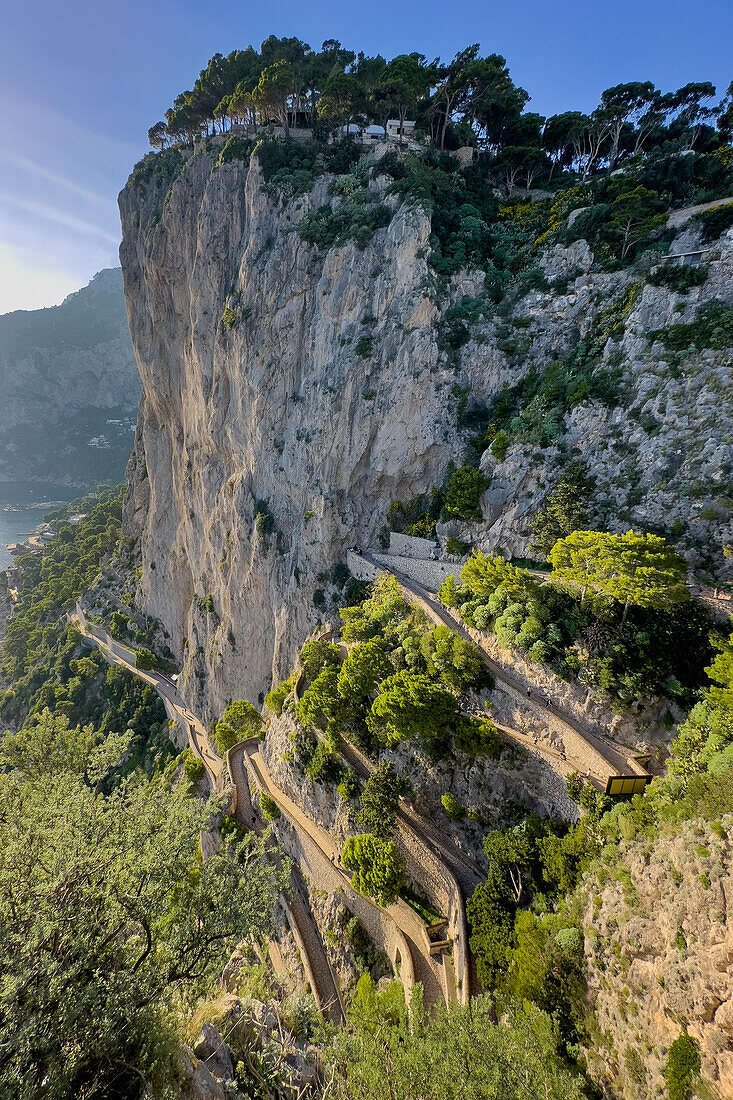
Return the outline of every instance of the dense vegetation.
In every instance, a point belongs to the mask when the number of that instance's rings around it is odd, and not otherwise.
[[[733,635],[719,646],[719,650],[707,671],[712,682],[688,716],[672,745],[667,778],[654,779],[644,795],[614,804],[577,776],[570,779],[567,788],[587,812],[577,825],[571,826],[531,818],[510,829],[489,833],[483,841],[490,867],[487,882],[478,886],[468,905],[472,948],[477,956],[479,974],[485,988],[493,991],[500,1006],[527,999],[551,1015],[568,1050],[589,1039],[593,1023],[586,998],[582,918],[588,899],[608,878],[629,881],[623,851],[638,842],[648,846],[686,821],[700,819],[724,836],[723,815],[733,813]],[[692,1095],[689,1085],[700,1064],[694,1041],[684,1037],[671,1049],[668,1070],[670,1096]]]
[[[131,738],[124,771],[143,765],[148,771],[160,765],[172,751],[164,706],[153,689],[123,669],[107,665],[98,651],[84,649],[78,629],[66,619],[76,599],[92,584],[102,565],[119,547],[122,490],[100,487],[94,496],[64,506],[47,517],[56,527],[56,536],[40,555],[28,555],[16,559],[12,581],[17,584],[17,599],[2,650],[2,672],[7,686],[0,699],[0,716],[7,722],[23,725],[35,723],[45,708],[68,719],[71,725],[91,723],[103,734],[128,730]],[[68,522],[75,513],[82,515],[78,522]]]
[[[18,732],[5,731],[0,744],[0,929],[5,949],[0,992],[0,1094],[21,1097],[177,1097],[181,1087],[181,1036],[174,1016],[182,1001],[209,985],[239,939],[267,933],[280,883],[261,840],[236,833],[224,836],[220,848],[205,862],[201,859],[200,834],[211,826],[219,807],[193,795],[202,771],[188,753],[176,760],[163,707],[157,695],[126,670],[106,665],[98,652],[83,649],[79,632],[67,624],[66,613],[119,547],[121,492],[103,488],[94,496],[51,514],[57,536],[40,554],[19,559],[11,573],[18,599],[3,650],[4,714],[17,722]]]
[[[190,90],[180,93],[162,121],[148,131],[152,146],[161,148],[244,123],[252,127],[276,121],[287,134],[292,127],[308,126],[321,136],[370,121],[385,128],[389,117],[403,125],[408,117],[440,151],[461,144],[481,145],[491,152],[495,173],[511,187],[520,183],[527,187],[572,169],[585,180],[602,165],[613,168],[646,155],[651,164],[640,186],[648,189],[654,181],[655,157],[670,141],[683,150],[717,150],[733,129],[731,93],[715,105],[716,88],[709,81],[693,82],[673,92],[660,92],[650,81],[621,84],[605,90],[597,108],[588,115],[574,110],[548,118],[525,110],[531,96],[512,81],[504,58],[496,54],[481,57],[478,44],[469,46],[447,63],[412,52],[386,61],[380,54],[372,57],[346,49],[335,39],[326,40],[317,52],[300,39],[272,36],[263,41],[259,52],[252,47],[213,56]],[[627,248],[634,229],[638,202],[646,210],[645,197],[616,179],[606,196],[610,210],[610,226]],[[683,189],[696,174],[704,187],[716,173],[712,164],[706,171],[683,169],[676,186]]]
[[[468,1100],[483,1100],[488,1097],[512,1100],[541,1097],[545,1100],[579,1100],[586,1095],[581,1079],[558,1055],[550,1017],[532,1007],[518,1008],[496,1024],[491,998],[478,997],[467,1008],[455,1005],[449,1010],[441,1008],[427,1013],[418,994],[412,997],[409,1016],[397,982],[378,994],[367,975],[360,980],[350,1017],[350,1027],[336,1036],[325,1054],[334,1075],[334,1094],[341,1100],[380,1100],[387,1095],[394,1100],[411,1100],[415,1097],[449,1100],[459,1096]]]
[[[689,597],[685,588],[686,564],[662,538],[630,532],[622,537],[597,532],[577,531],[557,541],[549,556],[554,569],[546,584],[539,577],[500,558],[478,553],[471,556],[460,572],[460,585],[451,575],[439,592],[446,605],[457,610],[464,622],[481,630],[493,630],[501,647],[518,650],[533,662],[546,664],[563,679],[575,678],[609,693],[616,706],[626,706],[646,696],[666,695],[689,707],[705,680],[704,668],[711,656],[711,622],[703,605]],[[550,532],[561,514],[561,497],[555,497],[556,507],[541,529]]]
[[[199,853],[199,834],[210,822],[215,805],[192,797],[187,784],[175,785],[171,770],[151,781],[138,774],[104,793],[128,746],[127,739],[86,728],[70,728],[66,717],[45,712],[37,724],[16,736],[6,735],[0,748],[0,925],[5,950],[0,998],[0,1092],[8,1096],[93,1097],[178,1096],[180,1043],[170,1011],[182,992],[193,993],[216,976],[239,938],[268,931],[278,882],[260,839],[229,837],[205,863]]]
[[[295,746],[295,757],[313,779],[329,776],[335,782],[343,776],[336,759],[339,735],[343,734],[366,751],[412,739],[421,743],[424,750],[435,758],[445,753],[453,743],[464,751],[483,751],[492,740],[484,720],[464,718],[460,713],[459,695],[491,686],[490,674],[474,647],[444,626],[432,627],[424,614],[406,602],[395,579],[385,575],[374,582],[367,597],[356,605],[341,609],[343,639],[349,646],[348,656],[342,660],[337,647],[321,639],[308,642],[301,652],[301,666],[308,685],[293,710],[300,730]],[[269,708],[280,713],[287,697],[282,694],[282,685],[265,698]]]
[[[390,762],[381,761],[363,785],[354,771],[341,758],[341,742],[345,738],[369,754],[410,741],[434,762],[454,751],[472,758],[479,754],[496,757],[501,749],[497,730],[490,720],[462,713],[465,695],[490,687],[493,681],[476,648],[444,626],[433,627],[424,614],[405,600],[394,578],[384,575],[371,584],[365,599],[341,610],[343,638],[349,648],[344,659],[338,647],[321,637],[307,642],[299,653],[303,691],[296,703],[292,693],[295,676],[266,695],[267,706],[279,715],[286,707],[297,720],[287,757],[298,765],[313,782],[334,784],[356,828],[362,831],[347,842],[342,855],[343,864],[353,870],[356,887],[386,904],[405,890],[405,867],[392,839],[399,797],[407,792],[407,785]]]
[[[197,138],[239,126],[220,154],[218,164],[248,157],[255,147],[269,188],[289,197],[310,189],[315,178],[326,171],[349,178],[363,149],[348,133],[372,122],[387,131],[387,119],[413,122],[418,145],[405,156],[392,150],[379,160],[378,173],[392,179],[389,190],[408,202],[420,204],[432,217],[430,264],[444,278],[467,266],[486,270],[487,304],[498,302],[521,274],[529,286],[545,282],[535,260],[548,245],[586,238],[600,263],[610,268],[627,265],[647,249],[667,249],[666,211],[671,207],[727,197],[733,189],[733,88],[716,103],[716,88],[707,81],[689,83],[676,91],[662,92],[649,81],[620,84],[605,90],[594,112],[569,111],[548,118],[527,110],[528,93],[512,81],[505,59],[496,53],[482,57],[476,44],[461,51],[447,64],[412,52],[387,60],[350,51],[334,40],[325,41],[318,52],[297,38],[268,37],[260,47],[214,55],[190,91],[184,91],[149,133],[151,144],[163,152],[145,159],[135,172],[136,181],[171,180],[182,166],[176,150]],[[389,210],[358,186],[347,201],[309,213],[302,228],[304,239],[325,248],[352,238],[363,246],[375,228],[389,221]],[[701,232],[712,239],[731,223],[723,207],[700,216]],[[293,142],[257,137],[271,122],[279,125],[286,140],[293,128],[308,128],[310,140]],[[467,338],[464,316],[449,317],[448,346],[455,348]],[[574,393],[592,378],[592,362],[561,383]],[[472,163],[459,162],[451,153],[469,145],[475,151]],[[470,303],[456,308],[469,313],[483,303]],[[496,200],[497,188],[508,200]],[[578,212],[571,227],[567,216]]]

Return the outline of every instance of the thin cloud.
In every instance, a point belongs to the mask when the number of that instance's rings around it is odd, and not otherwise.
[[[0,86],[0,108],[4,125],[10,134],[22,140],[26,149],[36,146],[39,154],[47,155],[49,146],[62,153],[66,149],[72,159],[85,151],[94,150],[94,162],[103,167],[118,160],[130,166],[140,157],[140,150],[147,151],[147,142],[143,133],[138,143],[116,137],[113,133],[97,131],[86,126],[77,119],[60,113],[47,103],[43,103],[30,96],[21,96]]]
[[[45,203],[37,202],[6,193],[0,191],[0,202],[33,216],[42,218],[88,236],[94,236],[115,244],[119,244],[119,237],[114,235],[107,230],[93,223],[73,216]]]
[[[21,154],[10,153],[0,149],[0,160],[35,177],[65,188],[76,195],[97,204],[108,207],[113,203],[111,197],[88,189]]]

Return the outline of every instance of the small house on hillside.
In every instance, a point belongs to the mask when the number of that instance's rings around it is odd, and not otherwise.
[[[400,130],[400,121],[396,119],[389,119],[387,125],[388,136],[393,139],[398,140],[412,136],[415,126],[415,121],[405,120]]]
[[[377,125],[360,126],[354,123],[342,126],[340,132],[342,136],[351,136],[358,137],[364,145],[372,145],[387,141],[403,141],[412,137],[415,127],[415,120],[406,120],[403,125],[401,135],[399,119],[390,119],[387,123],[386,134],[383,126]]]

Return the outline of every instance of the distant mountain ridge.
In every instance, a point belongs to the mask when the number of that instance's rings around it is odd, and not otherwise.
[[[83,487],[107,480],[121,480],[131,448],[140,390],[140,383],[129,334],[120,268],[101,270],[87,286],[69,295],[59,306],[31,311],[16,311],[0,316],[0,391],[4,397],[0,406],[0,481],[28,480]]]

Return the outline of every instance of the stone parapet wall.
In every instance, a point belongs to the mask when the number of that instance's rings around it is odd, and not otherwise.
[[[353,577],[360,580],[370,581],[375,579],[379,575],[380,570],[360,555],[348,549],[346,556],[346,564]]]
[[[457,576],[460,572],[461,564],[456,562],[419,559],[394,555],[371,552],[373,559],[387,570],[402,573],[414,580],[430,591],[437,592],[449,575],[453,574]]]
[[[427,560],[432,560],[437,557],[439,550],[437,543],[431,540],[390,531],[389,542],[389,555],[410,557]]]
[[[406,939],[387,912],[380,909],[368,899],[344,884],[339,873],[325,858],[313,841],[303,831],[295,829],[291,823],[281,818],[275,824],[275,831],[279,843],[290,858],[297,864],[310,887],[340,897],[347,909],[357,918],[376,947],[388,957],[400,979],[408,997],[415,985],[415,974],[411,951]]]

